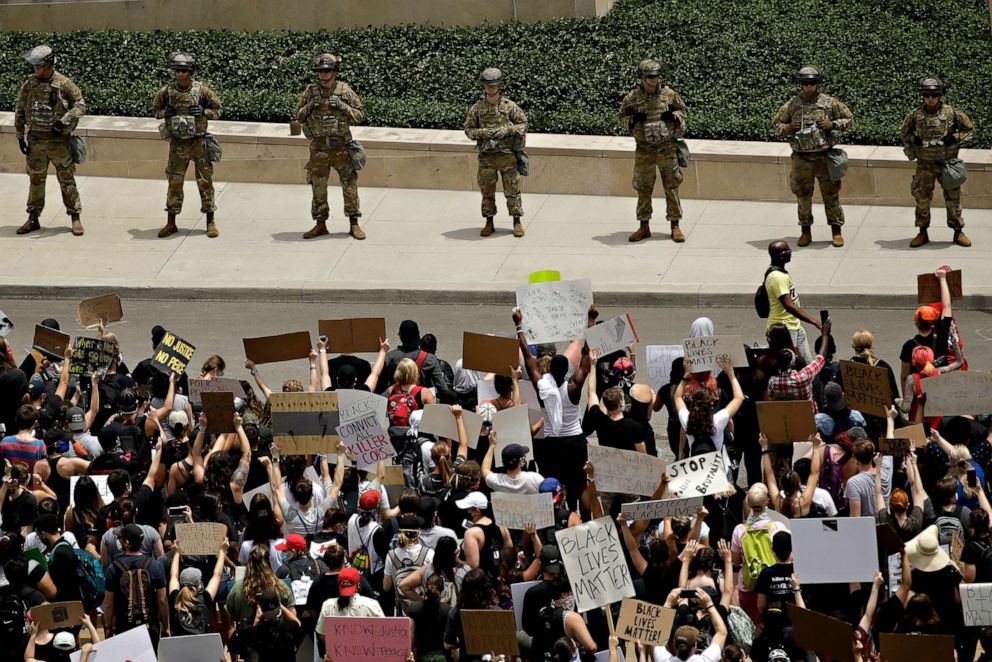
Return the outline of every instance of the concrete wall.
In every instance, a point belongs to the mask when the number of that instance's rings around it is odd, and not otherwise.
[[[513,20],[538,21],[561,17],[588,17],[605,15],[615,0],[91,0],[50,1],[36,0],[0,0],[0,30],[62,32],[81,29],[117,29],[134,31],[220,29],[245,30],[276,29],[311,31],[352,26],[391,25],[406,23],[424,23],[458,25],[505,22]]]
[[[353,135],[367,147],[368,164],[360,174],[360,185],[381,187],[471,190],[477,188],[475,145],[460,131],[357,126]],[[627,137],[532,134],[527,137],[532,171],[522,185],[527,192],[632,196],[633,139]],[[689,140],[692,157],[680,190],[684,198],[783,201],[795,201],[789,189],[790,148],[784,143]],[[224,159],[214,167],[217,180],[304,184],[309,145],[303,136],[290,136],[288,125],[223,121],[210,123],[224,150]],[[79,132],[88,145],[89,161],[78,168],[81,175],[144,178],[163,178],[168,145],[159,138],[156,119],[89,116],[82,119]],[[851,161],[840,197],[846,204],[913,205],[909,187],[915,165],[907,161],[900,148],[881,146],[846,146]],[[992,208],[992,150],[961,150],[970,174],[963,190],[965,208]],[[24,172],[25,163],[13,135],[13,113],[0,113],[0,172]],[[935,218],[940,219],[940,193],[934,201]],[[661,195],[660,179],[655,191]]]

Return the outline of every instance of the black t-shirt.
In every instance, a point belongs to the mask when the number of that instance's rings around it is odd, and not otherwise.
[[[925,593],[930,597],[933,608],[938,614],[945,625],[953,628],[962,624],[963,618],[961,608],[957,603],[956,599],[959,593],[959,586],[962,580],[961,575],[953,565],[949,565],[939,571],[931,572],[924,572],[914,568],[911,573],[912,587],[914,592]]]
[[[973,540],[966,543],[962,552],[961,561],[966,564],[976,565],[976,570],[975,583],[985,583],[992,582],[992,545],[990,545],[990,541],[987,537],[985,540]]]
[[[0,369],[0,423],[4,424],[8,434],[17,434],[17,428],[15,424],[15,413],[22,403],[22,397],[27,391],[28,381],[25,373],[18,369]]]
[[[364,387],[365,382],[371,374],[371,366],[368,361],[355,356],[344,355],[340,355],[336,357],[328,360],[328,367],[331,384],[334,389],[338,389],[337,376],[339,369],[346,365],[353,367],[357,373],[356,382],[356,388],[360,385]]]
[[[276,621],[261,620],[258,624],[247,628],[243,636],[243,643],[257,652],[259,662],[284,662],[295,659],[295,655],[304,637],[304,633],[301,627],[295,623],[286,620]]]
[[[451,606],[439,603],[415,602],[406,611],[413,622],[415,635],[415,647],[419,655],[423,655],[433,652],[444,652],[444,634]]]
[[[538,633],[542,623],[539,614],[541,609],[551,604],[551,591],[550,582],[542,580],[541,583],[535,585],[528,589],[524,595],[522,610],[522,617],[521,621],[525,632],[533,637]]]
[[[78,561],[74,550],[68,541],[55,546],[49,559],[48,572],[52,581],[56,588],[57,594],[53,602],[77,601],[82,600],[77,577],[77,569]]]
[[[588,408],[583,421],[583,431],[588,434],[595,430],[600,446],[608,447],[626,450],[635,450],[635,445],[644,441],[644,426],[639,422],[625,416],[618,420],[613,420],[597,406]]]
[[[772,651],[784,651],[791,661],[799,662],[807,659],[806,652],[796,644],[794,635],[793,628],[787,627],[778,632],[762,631],[754,639],[751,647],[750,656],[753,662],[767,662]]]
[[[904,343],[900,352],[900,360],[904,363],[911,363],[911,357],[913,349],[918,346],[925,346],[932,349],[936,360],[947,355],[947,340],[950,328],[951,318],[947,317],[939,320],[934,329],[929,335],[923,336],[918,334]]]
[[[20,527],[29,526],[35,522],[38,516],[38,500],[25,488],[18,497],[5,499],[1,508],[4,530],[15,530]]]
[[[197,604],[192,610],[187,612],[177,609],[177,598],[180,590],[174,590],[169,593],[170,623],[173,636],[189,636],[211,632],[211,615],[214,610],[213,600],[207,590],[201,590],[197,598]]]
[[[791,576],[794,571],[793,563],[778,563],[761,570],[754,591],[766,595],[769,601],[778,600],[786,602],[795,603],[795,595],[792,590],[791,583]]]

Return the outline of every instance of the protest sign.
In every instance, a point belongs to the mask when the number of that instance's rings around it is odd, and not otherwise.
[[[530,421],[527,407],[524,404],[495,412],[492,419],[492,431],[496,433],[495,462],[497,466],[502,466],[502,449],[509,444],[517,444],[526,447],[529,452],[529,458],[533,460],[533,443],[530,431]]]
[[[786,528],[791,530],[791,520],[784,515],[774,510],[768,509],[766,513],[771,520],[777,521],[783,524]]]
[[[160,639],[158,649],[159,662],[222,662],[226,659],[223,643],[220,634],[214,633],[198,635],[164,637]]]
[[[808,440],[810,436],[816,432],[813,407],[809,400],[784,400],[782,401],[761,401],[757,403],[757,411],[760,431],[768,438],[769,443],[788,443]]]
[[[794,604],[788,603],[787,608],[789,619],[792,624],[796,643],[802,648],[815,652],[821,657],[829,656],[840,662],[855,662],[853,651],[853,641],[854,631],[850,624],[827,616],[823,614],[798,607]]]
[[[492,492],[491,500],[494,516],[494,520],[497,525],[511,529],[523,530],[528,523],[534,524],[537,529],[541,529],[554,526],[554,516],[552,498],[551,493],[527,494],[515,494],[499,492]]]
[[[879,662],[915,662],[925,660],[945,660],[949,662],[955,659],[955,637],[950,635],[899,634],[880,632]]]
[[[410,619],[405,617],[369,618],[349,617],[325,618],[325,639],[328,655],[336,662],[395,662],[405,659],[412,646],[410,626]]]
[[[510,585],[516,630],[523,630],[522,620],[523,605],[526,592],[532,587],[543,583],[543,579],[527,582],[518,582]]]
[[[733,335],[725,336],[708,336],[683,339],[684,356],[688,362],[688,372],[696,373],[718,369],[717,360],[722,357],[728,358],[734,367],[749,367],[747,357],[741,337]]]
[[[992,583],[961,583],[959,586],[961,602],[965,626],[972,627],[983,627],[992,626]]]
[[[273,437],[284,455],[316,454],[333,452],[339,439],[336,428],[339,424],[337,392],[303,393],[271,393],[270,404]]]
[[[384,318],[353,318],[336,320],[318,320],[318,326],[319,334],[327,338],[329,351],[345,354],[365,352],[379,352],[381,344],[387,337]]]
[[[426,404],[418,430],[418,432],[434,434],[451,440],[457,445],[459,440],[455,418],[449,405],[435,404]],[[469,447],[474,449],[477,445],[479,436],[482,426],[482,417],[474,412],[462,411],[462,417]]]
[[[675,359],[684,356],[684,349],[682,345],[650,345],[645,348],[649,383],[653,391],[657,392],[661,387],[667,385],[670,381],[671,368]]]
[[[31,618],[38,626],[38,630],[51,630],[57,628],[70,628],[80,624],[82,616],[86,613],[81,601],[70,601],[69,602],[47,603],[31,607]]]
[[[65,355],[66,349],[70,347],[71,339],[69,335],[42,325],[36,325],[34,335],[32,348],[54,361],[62,361]]]
[[[902,580],[902,553],[894,553],[887,556],[888,592],[889,597],[893,596],[901,586]]]
[[[304,331],[253,338],[243,338],[243,344],[246,358],[257,364],[280,362],[304,358],[308,358],[312,347],[309,332]]]
[[[901,553],[905,547],[904,543],[895,529],[892,524],[888,523],[876,525],[876,536],[878,547],[889,553]]]
[[[683,499],[668,499],[627,503],[622,504],[621,514],[630,520],[647,520],[660,519],[668,517],[678,517],[694,515],[703,504],[703,496],[701,496]]]
[[[325,552],[331,547],[337,545],[337,541],[332,539],[332,540],[321,542],[311,542],[309,546],[309,555],[315,559],[322,559]]]
[[[882,417],[886,417],[888,407],[892,404],[893,400],[888,370],[878,366],[873,366],[853,361],[839,360],[841,383],[848,402],[848,406],[865,414],[870,414]]]
[[[520,365],[519,342],[516,337],[506,338],[492,335],[473,333],[465,331],[463,335],[463,342],[462,365],[463,369],[474,370],[484,373],[494,373],[500,375],[511,375],[512,369]]]
[[[598,351],[598,356],[604,356],[619,350],[624,350],[639,341],[637,334],[629,314],[625,314],[597,324],[585,329],[585,338],[590,351]]]
[[[924,413],[926,417],[937,416],[976,415],[992,411],[992,373],[972,371],[968,370],[946,373],[921,380],[921,387],[925,398]]]
[[[384,430],[388,428],[387,406],[389,401],[383,396],[356,389],[337,389],[339,419],[341,424],[352,422],[370,414],[374,414]]]
[[[718,451],[689,458],[669,465],[667,471],[670,478],[669,487],[669,492],[673,498],[683,498],[705,496],[725,492],[728,488],[726,472],[721,455]]]
[[[616,636],[621,639],[640,642],[642,645],[665,646],[671,634],[677,610],[626,597],[622,602],[619,616],[615,628]]]
[[[101,375],[105,374],[107,369],[116,356],[117,348],[115,344],[109,341],[85,337],[76,337],[73,342],[69,370],[70,374],[87,377],[94,374]]]
[[[95,482],[99,494],[106,506],[115,500],[113,495],[109,488],[108,481],[109,475],[93,475],[88,477]],[[70,506],[75,506],[74,497],[76,484],[82,476],[75,475],[70,478]]]
[[[805,585],[814,584],[858,582],[871,582],[878,569],[878,546],[874,517],[847,517],[849,518],[797,519],[792,520],[792,531],[795,571]],[[844,563],[835,563],[840,558],[846,559]],[[858,550],[858,554],[850,554],[851,550]]]
[[[523,318],[521,326],[529,343],[547,343],[559,341],[569,341],[584,337],[584,332],[587,327],[588,311],[593,302],[591,283],[588,279],[534,283],[519,287],[516,291],[516,305],[522,310]]]
[[[889,455],[898,458],[905,457],[911,450],[911,440],[907,438],[895,438],[891,439],[882,437],[878,439],[879,445],[879,450],[882,455]]]
[[[167,330],[162,340],[156,348],[152,360],[152,365],[167,374],[172,373],[178,376],[184,373],[195,351],[195,346]]]
[[[265,483],[249,491],[244,491],[242,501],[246,509],[250,507],[252,500],[256,494],[264,494],[268,499],[271,504],[272,498],[271,487],[269,483]]]
[[[202,379],[189,379],[189,386],[190,390],[189,395],[190,401],[196,404],[201,403],[201,393],[206,392],[228,392],[233,393],[234,397],[245,399],[246,395],[244,390],[239,380],[231,378],[222,378]]]
[[[221,543],[226,538],[226,528],[224,524],[207,522],[189,523],[180,522],[175,524],[176,541],[184,556],[195,555],[207,555],[212,556],[216,555]]]
[[[354,455],[357,466],[361,469],[375,466],[379,461],[384,461],[397,455],[393,445],[377,419],[375,413],[371,413],[363,418],[339,425],[336,429],[338,434],[350,453]]]
[[[485,609],[475,610],[460,609],[460,614],[465,641],[466,651],[469,655],[486,655],[490,653],[505,654],[515,657],[519,652],[514,617],[510,611]]]
[[[926,446],[929,440],[925,430],[923,424],[914,424],[906,427],[895,429],[893,435],[896,438],[907,438],[914,444],[916,448],[922,448]]]
[[[81,300],[77,306],[77,317],[82,327],[87,328],[97,326],[101,319],[107,324],[123,320],[123,313],[121,300],[116,293]]]
[[[614,521],[606,516],[572,527],[557,531],[555,535],[567,575],[571,583],[577,611],[584,612],[636,595],[624,556]]]
[[[232,433],[236,431],[234,424],[234,394],[230,392],[206,392],[201,394],[201,400],[203,411],[207,418],[207,434],[215,434]]]
[[[793,447],[792,464],[793,464],[800,459],[805,458],[812,448],[812,442],[794,442]]]
[[[158,662],[147,627],[136,627],[94,644],[88,658],[88,662]],[[82,651],[76,651],[69,654],[69,662],[80,662],[82,655]]]
[[[659,486],[666,467],[663,459],[639,452],[589,444],[587,449],[588,460],[594,465],[598,491],[652,496]]]
[[[533,383],[527,379],[518,381],[518,385],[522,404],[526,404],[528,411],[528,418],[531,425],[535,424],[543,418],[543,410]],[[498,397],[494,384],[494,380],[480,380],[477,385],[477,399],[479,403],[494,400]],[[535,437],[541,438],[543,432],[539,432]]]
[[[918,297],[918,303],[923,304],[936,303],[942,300],[940,285],[938,277],[933,273],[927,273],[917,275]],[[946,275],[946,280],[952,301],[963,298],[962,278],[962,274],[961,270],[951,270]]]

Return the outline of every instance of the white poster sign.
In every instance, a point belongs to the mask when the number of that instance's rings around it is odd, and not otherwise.
[[[362,390],[352,389],[338,389],[336,392],[338,396],[338,411],[340,424],[348,423],[374,413],[383,429],[388,429],[387,406],[388,401],[385,397]]]
[[[137,627],[109,638],[93,645],[93,649],[88,658],[88,662],[120,662],[126,660],[130,662],[158,662],[147,627]],[[82,655],[81,650],[69,654],[70,662],[80,662]]]
[[[336,540],[329,540],[331,541],[319,542],[311,542],[309,546],[309,555],[315,559],[322,559],[324,554],[328,548],[338,545]]]
[[[591,351],[598,350],[600,357],[619,350],[625,350],[639,340],[629,314],[624,315],[613,318],[585,329],[585,339]]]
[[[159,642],[158,655],[159,662],[222,662],[225,658],[224,646],[220,634],[214,633],[200,635],[163,637]]]
[[[426,404],[418,430],[419,432],[432,434],[447,438],[453,441],[455,447],[459,442],[456,422],[449,405],[439,404]],[[467,441],[470,448],[476,448],[482,426],[482,416],[470,411],[463,411],[462,416],[467,436]]]
[[[795,571],[804,584],[871,582],[878,569],[878,551],[874,517],[849,517],[848,518],[792,519],[792,531]],[[844,559],[844,563],[837,563],[837,559]]]
[[[554,518],[552,498],[551,493],[527,494],[515,494],[499,492],[492,492],[491,500],[494,516],[494,520],[497,525],[511,529],[523,530],[528,523],[534,524],[537,529],[543,529],[554,525]]]
[[[686,459],[669,465],[667,471],[670,477],[669,492],[673,498],[683,498],[712,495],[724,492],[729,488],[726,472],[720,452],[716,451]]]
[[[972,371],[956,371],[924,379],[920,382],[922,390],[926,397],[924,412],[926,416],[976,415],[992,411],[992,373]]]
[[[577,526],[559,530],[555,534],[566,572],[570,580],[578,612],[585,612],[636,595],[627,564],[625,560],[615,523],[610,517],[606,516]]]
[[[660,519],[668,517],[678,517],[695,515],[703,504],[703,497],[694,497],[685,499],[670,499],[624,503],[620,512],[629,520],[647,520]]]
[[[375,466],[378,462],[387,460],[396,455],[396,451],[387,434],[380,424],[374,411],[362,418],[338,426],[336,430],[350,453],[354,455],[357,466],[361,469]]]
[[[748,361],[741,337],[734,335],[726,336],[709,336],[683,339],[684,356],[689,362],[688,372],[697,373],[717,369],[717,358],[726,357],[730,359],[734,367],[748,367]]]
[[[969,584],[961,583],[959,587],[961,599],[961,604],[964,617],[964,625],[970,627],[983,627],[992,626],[992,583],[977,583]]]
[[[492,431],[496,433],[496,446],[494,459],[496,466],[501,466],[502,460],[501,450],[509,444],[519,444],[529,449],[527,460],[533,460],[533,443],[530,431],[530,422],[527,408],[524,404],[496,412],[493,416],[492,425]]]
[[[108,481],[109,476],[105,475],[95,475],[89,476],[94,482],[105,505],[108,505],[114,501],[113,495],[109,488]],[[80,477],[78,474],[70,478],[70,506],[75,506],[74,499],[75,489]]]
[[[675,359],[684,356],[684,349],[682,345],[650,345],[645,348],[648,371],[648,380],[651,387],[655,392],[670,382],[671,367]]]
[[[531,425],[537,424],[543,417],[542,407],[533,383],[528,380],[519,380],[518,382],[522,404],[527,406],[529,421]],[[498,396],[494,386],[494,380],[479,380],[477,387],[477,397],[479,404],[488,400],[495,400]],[[535,438],[543,438],[543,430],[535,434]]]
[[[646,496],[652,496],[660,485],[661,477],[665,472],[665,460],[643,453],[609,447],[589,445],[587,449],[588,459],[594,466],[597,489],[601,491]]]
[[[542,580],[515,583],[510,585],[516,628],[519,631],[523,630],[522,621],[523,605],[526,592],[532,587],[542,583]]]
[[[256,494],[264,494],[269,499],[270,505],[272,502],[272,498],[271,487],[269,483],[266,483],[249,491],[243,491],[243,503],[246,508],[250,508],[251,502]],[[315,482],[320,483],[319,477]]]
[[[593,302],[591,283],[590,279],[580,279],[535,283],[522,286],[516,290],[516,302],[523,314],[522,327],[529,343],[547,343],[559,341],[569,341],[583,337],[587,327],[588,311]]]

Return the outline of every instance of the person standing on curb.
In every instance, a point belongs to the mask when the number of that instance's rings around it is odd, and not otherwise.
[[[184,195],[183,187],[186,170],[192,159],[201,201],[201,213],[206,213],[206,233],[209,238],[220,236],[214,220],[215,211],[212,161],[208,152],[207,141],[213,139],[207,132],[208,120],[218,120],[222,114],[221,101],[208,86],[192,78],[195,67],[194,58],[187,53],[178,52],[171,55],[169,66],[175,73],[175,81],[160,89],[154,100],[153,109],[156,118],[164,120],[160,128],[161,137],[169,139],[169,156],[166,171],[168,190],[166,203],[167,223],[158,233],[158,237],[165,238],[177,232],[176,217],[182,210]]]
[[[798,353],[808,364],[813,358],[802,321],[815,326],[818,330],[822,330],[821,323],[807,314],[800,306],[800,300],[790,276],[784,266],[791,261],[792,252],[788,242],[781,240],[770,243],[768,248],[771,264],[766,273],[764,284],[769,303],[769,315],[766,323],[769,328],[774,324],[782,324],[788,329]]]

